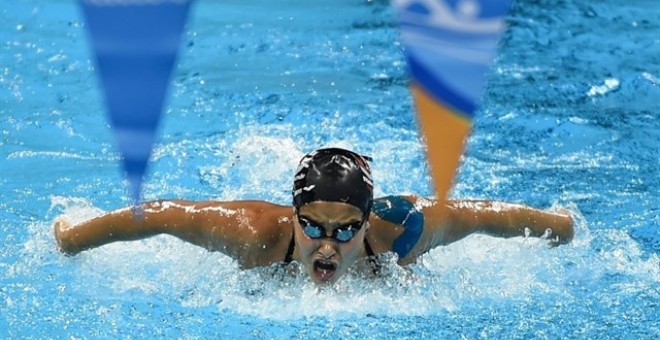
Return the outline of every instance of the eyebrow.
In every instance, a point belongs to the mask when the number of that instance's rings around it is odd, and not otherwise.
[[[321,223],[312,218],[303,215],[299,215],[299,218],[303,218],[314,224],[322,226],[323,226],[325,230],[328,225],[327,223]],[[351,225],[353,224],[363,222],[360,220],[351,220],[350,222],[338,223],[336,227],[334,229],[330,229],[333,230],[342,227]]]

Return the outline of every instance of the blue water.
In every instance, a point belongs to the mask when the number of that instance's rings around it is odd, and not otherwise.
[[[452,196],[456,198],[483,198],[525,203],[543,209],[569,208],[578,220],[576,237],[570,245],[549,249],[544,240],[519,238],[505,240],[478,235],[433,251],[409,267],[386,266],[390,273],[374,281],[352,273],[332,288],[320,290],[301,276],[273,277],[272,268],[241,271],[230,258],[162,236],[143,241],[108,245],[70,258],[57,253],[51,223],[60,214],[78,222],[130,203],[113,139],[105,119],[80,12],[73,1],[12,0],[0,4],[0,241],[0,338],[210,338],[243,336],[250,338],[607,338],[654,339],[660,337],[660,120],[660,8],[654,0],[614,1],[516,1],[508,20],[509,24],[469,141]],[[194,5],[145,189],[145,198],[230,199],[264,199],[283,204],[289,202],[291,173],[300,157],[308,151],[328,144],[348,147],[372,156],[377,195],[404,193],[432,195],[392,11],[387,1],[200,1]]]

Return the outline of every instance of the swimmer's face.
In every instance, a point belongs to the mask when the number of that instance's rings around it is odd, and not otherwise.
[[[299,208],[294,229],[296,244],[299,248],[300,261],[305,267],[313,281],[317,283],[335,283],[358,258],[362,251],[366,226],[362,224],[364,217],[360,209],[352,205],[338,202],[315,201],[304,205]]]

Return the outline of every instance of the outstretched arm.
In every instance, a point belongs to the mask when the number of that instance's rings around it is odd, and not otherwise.
[[[55,222],[54,229],[56,240],[62,252],[73,255],[85,250],[117,241],[128,241],[146,238],[160,234],[169,234],[188,242],[205,248],[211,251],[220,251],[236,259],[245,267],[264,265],[280,260],[280,248],[285,247],[291,236],[288,215],[291,211],[290,207],[281,206],[259,201],[217,202],[195,202],[179,200],[147,202],[142,206],[143,212],[141,219],[134,217],[133,212],[128,208],[118,210],[73,226],[61,219]]]
[[[568,211],[550,212],[536,209],[523,205],[489,201],[447,201],[441,210],[438,201],[410,196],[406,199],[414,204],[417,210],[421,211],[423,216],[423,229],[420,237],[409,254],[398,262],[404,264],[412,262],[420,255],[438,246],[447,245],[474,233],[481,233],[501,237],[512,237],[525,235],[528,229],[528,236],[539,237],[547,235],[552,246],[570,242],[574,235],[573,220]]]
[[[535,237],[548,236],[552,245],[564,244],[570,242],[574,235],[573,220],[568,211],[552,212],[535,209],[524,205],[490,201],[449,201],[446,205],[446,211],[445,224],[440,221],[440,217],[433,209],[423,212],[427,220],[426,226],[436,231],[436,245],[448,244],[459,240],[472,233],[481,233],[501,237],[512,237],[526,235]]]

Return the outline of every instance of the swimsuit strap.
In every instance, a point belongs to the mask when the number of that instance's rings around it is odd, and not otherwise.
[[[370,257],[370,258],[375,256],[375,254],[367,241],[366,236],[364,240],[365,249],[367,253],[367,256]]]
[[[289,245],[288,248],[286,255],[284,259],[284,263],[287,264],[291,263],[293,260],[293,255],[295,248],[295,244],[294,235],[292,232],[292,237]]]
[[[370,265],[374,274],[377,275],[379,274],[381,268],[381,264],[379,263],[375,254],[367,241],[366,236],[364,240],[365,249],[367,253],[367,258]]]

